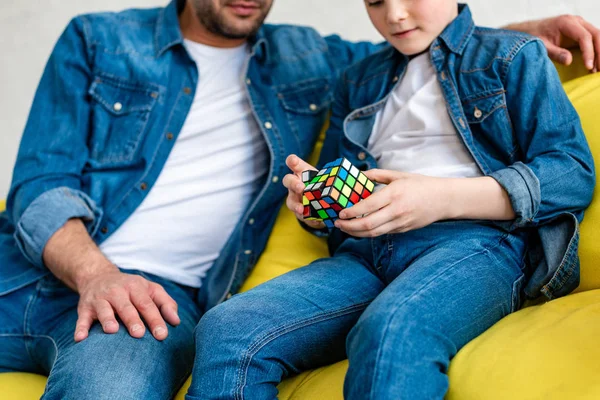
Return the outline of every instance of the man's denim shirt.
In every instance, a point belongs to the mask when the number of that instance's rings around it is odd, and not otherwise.
[[[49,60],[37,91],[21,143],[5,213],[0,215],[0,294],[5,294],[34,281],[49,272],[44,266],[42,252],[48,239],[70,218],[82,217],[93,240],[99,244],[115,231],[136,209],[152,187],[163,167],[191,106],[199,77],[196,66],[183,47],[178,17],[185,1],[174,1],[165,8],[86,15],[73,19],[59,40]],[[291,153],[308,156],[328,115],[339,70],[379,49],[370,43],[350,44],[335,36],[323,38],[310,28],[265,25],[251,41],[251,50],[244,79],[253,114],[261,127],[270,152],[270,171],[203,283],[202,293],[209,307],[223,300],[228,293],[237,291],[264,249],[278,210],[287,193],[280,180],[287,172],[285,157]],[[162,221],[156,221],[156,229],[160,229]]]
[[[591,201],[595,180],[592,156],[582,130],[578,115],[565,94],[555,68],[547,56],[545,47],[538,39],[515,32],[475,27],[468,6],[461,5],[459,15],[430,46],[429,53],[443,91],[450,116],[454,126],[483,173],[496,179],[507,192],[517,218],[509,223],[499,223],[508,229],[531,228],[534,233],[529,252],[529,265],[532,276],[525,290],[527,297],[536,298],[542,294],[551,299],[568,293],[579,285],[578,226],[585,209]],[[376,167],[376,161],[366,148],[376,115],[397,83],[401,81],[409,60],[389,45],[384,49],[344,71],[335,99],[331,124],[321,155],[321,164],[343,156],[364,170]],[[344,237],[335,229],[330,236],[330,247],[335,248]]]

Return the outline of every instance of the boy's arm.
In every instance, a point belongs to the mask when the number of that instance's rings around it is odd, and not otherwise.
[[[565,212],[571,212],[579,215],[591,202],[595,180],[593,159],[582,129],[578,115],[565,93],[555,68],[547,56],[547,52],[541,41],[535,40],[525,45],[515,57],[508,70],[505,83],[507,107],[519,146],[522,153],[522,161],[491,174],[507,192],[516,215],[516,225],[536,224],[547,221]]]
[[[23,254],[36,266],[43,267],[42,252],[49,238],[71,218],[81,218],[92,235],[96,229],[103,211],[81,190],[81,174],[88,155],[87,140],[89,129],[90,106],[87,94],[91,77],[85,38],[84,20],[74,18],[60,37],[49,59],[38,87],[20,145],[7,202],[8,214],[16,228],[15,238]]]

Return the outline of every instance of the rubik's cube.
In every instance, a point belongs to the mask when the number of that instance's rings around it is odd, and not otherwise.
[[[303,171],[302,177],[305,187],[303,195],[304,219],[311,220],[322,220],[328,228],[333,228],[340,211],[350,207],[371,195],[376,185],[345,158],[341,158],[327,164],[318,172],[313,170]]]

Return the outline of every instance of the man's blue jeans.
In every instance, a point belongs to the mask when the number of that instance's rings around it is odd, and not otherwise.
[[[520,306],[528,232],[509,232],[493,223],[468,221],[443,221],[415,231],[372,239],[347,239],[332,258],[322,259],[263,284],[248,292],[237,295],[206,313],[196,329],[196,359],[187,399],[243,399],[256,400],[277,398],[276,385],[285,377],[347,358],[350,364],[345,381],[344,394],[347,399],[399,400],[442,399],[448,388],[447,370],[451,359],[462,346]]]
[[[201,315],[201,309],[195,299],[196,290],[173,283],[152,275],[133,271],[124,271],[139,274],[161,285],[177,303],[181,324],[176,327],[168,326],[169,336],[162,342],[155,340],[148,331],[141,339],[132,338],[121,322],[119,331],[114,334],[104,334],[99,323],[94,324],[87,339],[79,343],[74,342],[74,334],[79,296],[51,275],[39,281],[0,298],[0,372],[22,371],[50,375],[42,399],[171,399],[190,374],[194,356],[193,330]]]

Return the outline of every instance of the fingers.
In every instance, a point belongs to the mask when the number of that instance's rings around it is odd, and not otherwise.
[[[571,52],[556,45],[547,41],[544,41],[546,47],[548,52],[549,57],[554,61],[567,66],[571,64],[573,60],[573,56]]]
[[[288,195],[286,201],[286,205],[290,210],[294,212],[299,219],[303,219],[303,210],[302,197],[305,185],[299,177],[292,174],[288,174],[284,176],[283,183],[286,188],[288,188]]]
[[[283,181],[283,185],[289,190],[299,195],[302,195],[304,190],[305,186],[301,179],[297,176],[293,174],[288,174],[284,176]]]
[[[179,325],[181,321],[178,315],[178,306],[174,299],[171,297],[161,285],[154,283],[150,283],[150,296],[153,301],[159,309],[162,316],[164,317],[165,321],[174,326]]]
[[[132,303],[132,299],[136,296],[135,289],[131,291],[131,293],[124,289],[116,289],[112,291],[111,296],[108,300],[113,307],[119,317],[123,322],[127,328],[131,337],[140,338],[145,334],[145,326],[141,319],[136,306]]]
[[[94,316],[95,315],[92,309],[85,307],[81,307],[78,311],[78,319],[76,323],[74,338],[76,342],[80,342],[88,337],[89,331],[95,319]]]
[[[166,325],[157,306],[153,300],[148,294],[148,292],[142,291],[134,291],[130,293],[132,304],[139,313],[148,326],[152,335],[158,340],[163,340],[167,337],[168,333]]]
[[[297,156],[291,153],[286,159],[286,164],[292,171],[296,175],[300,176],[303,171],[310,170],[316,170],[316,168],[308,163]]]
[[[390,203],[390,197],[387,192],[389,191],[385,188],[375,193],[366,199],[361,201],[349,208],[342,210],[339,215],[341,219],[350,219],[358,217],[375,212],[386,206]]]
[[[561,28],[562,34],[570,38],[578,43],[582,53],[585,65],[588,70],[592,70],[594,67],[594,38],[592,34],[581,21],[581,18],[576,18],[575,20],[571,19],[566,20],[566,22]]]
[[[388,185],[394,181],[400,179],[405,176],[405,173],[400,172],[391,170],[381,169],[372,169],[364,172],[365,175],[371,180],[377,183],[384,184]]]
[[[600,30],[593,25],[582,18],[581,17],[581,21],[584,27],[589,31],[592,36],[593,43],[595,56],[595,60],[593,72],[597,72],[600,71]]]
[[[111,305],[108,301],[103,299],[98,299],[94,304],[95,313],[105,333],[117,333],[119,326],[116,320],[113,309]]]
[[[368,215],[367,217],[349,220],[337,220],[335,223],[336,227],[349,234],[356,237],[375,237],[389,232],[395,228],[397,223],[396,219],[397,217],[394,213],[391,207],[387,206]]]

